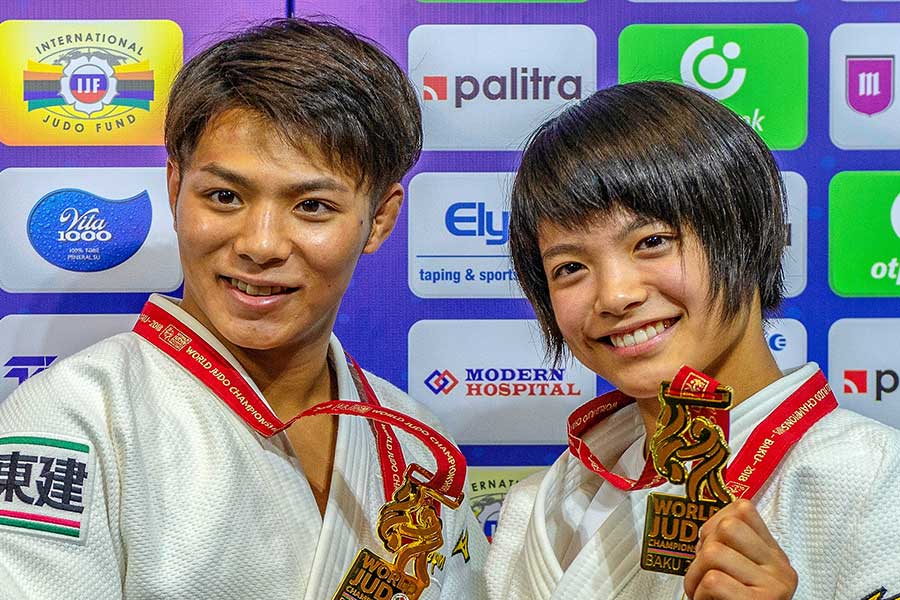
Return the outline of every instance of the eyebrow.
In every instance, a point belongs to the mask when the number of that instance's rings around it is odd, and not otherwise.
[[[647,216],[638,215],[625,224],[625,225],[615,236],[616,241],[622,241],[634,232],[648,225],[663,222],[658,219]],[[562,243],[553,246],[541,254],[542,262],[560,255],[570,253],[577,253],[583,250],[582,245],[574,243]]]
[[[279,193],[284,196],[296,196],[318,191],[326,191],[349,192],[349,188],[335,179],[327,176],[319,176],[289,184],[280,188]],[[209,173],[233,185],[254,191],[258,189],[257,185],[249,178],[239,173],[224,167],[216,163],[210,163],[203,166],[200,171]]]

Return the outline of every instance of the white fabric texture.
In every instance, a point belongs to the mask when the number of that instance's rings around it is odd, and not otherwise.
[[[840,407],[815,424],[785,457],[753,501],[767,525],[788,556],[799,577],[796,600],[860,599],[885,586],[888,597],[900,592],[900,504],[900,432]],[[489,599],[496,600],[578,600],[679,599],[683,593],[683,578],[640,570],[639,563],[647,495],[652,491],[683,494],[683,487],[669,484],[627,494],[583,547],[567,569],[562,567],[559,558],[571,542],[573,531],[566,517],[570,496],[608,485],[567,452],[547,471],[536,474],[516,485],[506,497],[487,563]],[[739,404],[732,412],[730,447],[735,454],[754,427],[819,368],[810,362]],[[611,465],[644,430],[634,404],[595,426],[589,434],[592,440],[606,440],[597,453],[600,460]]]
[[[374,530],[378,511],[385,501],[378,457],[370,426],[364,418],[340,416],[331,486],[324,519],[320,514],[308,483],[284,433],[268,439],[254,432],[215,395],[161,351],[131,332],[112,337],[64,360],[26,382],[0,406],[0,437],[21,431],[88,440],[97,452],[86,536],[82,544],[36,536],[22,529],[0,526],[0,598],[12,600],[84,599],[89,600],[150,599],[285,599],[330,600],[359,549],[365,547],[390,560]],[[482,569],[488,546],[467,502],[456,511],[443,510],[445,564],[435,571],[422,600],[484,598]],[[381,403],[435,426],[435,419],[409,397],[383,379],[367,375]],[[328,357],[337,372],[340,399],[359,400],[340,342],[332,335]],[[238,368],[237,361],[201,325],[170,301],[157,297],[152,300],[191,326]],[[396,430],[407,460],[433,470],[435,461],[419,440]],[[469,557],[453,550],[459,538],[467,529]]]

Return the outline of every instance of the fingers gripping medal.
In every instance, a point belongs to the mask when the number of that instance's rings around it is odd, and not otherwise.
[[[732,403],[732,388],[720,385],[713,378],[683,366],[671,383],[661,382],[659,394],[661,407],[656,431],[649,444],[654,466],[657,472],[671,482],[685,485],[685,497],[652,492],[648,498],[641,564],[643,569],[683,576],[693,560],[700,526],[735,498],[725,484],[723,474],[729,454],[727,442],[728,410]]]
[[[407,468],[403,483],[394,493],[391,501],[385,504],[379,511],[377,532],[386,549],[394,554],[393,562],[388,562],[367,549],[360,550],[332,600],[417,600],[422,592],[430,583],[427,565],[429,555],[440,548],[443,543],[441,520],[436,509],[439,502],[451,509],[457,509],[462,501],[462,494],[454,498],[441,494],[428,484],[433,475],[418,465],[412,464]],[[422,476],[424,480],[416,479],[416,475]],[[412,563],[411,572],[407,568]]]

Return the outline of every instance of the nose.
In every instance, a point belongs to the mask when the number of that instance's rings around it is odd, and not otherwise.
[[[245,259],[262,266],[286,261],[290,255],[292,244],[289,233],[286,229],[286,220],[284,216],[279,214],[275,207],[266,203],[256,203],[247,209],[234,242],[234,249],[236,253]]]
[[[593,308],[596,314],[605,315],[622,316],[643,304],[648,299],[648,291],[638,269],[631,264],[607,264],[596,276],[596,288]]]

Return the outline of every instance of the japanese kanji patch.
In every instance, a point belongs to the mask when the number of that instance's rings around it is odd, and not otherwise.
[[[86,537],[89,515],[92,483],[96,476],[94,450],[88,441],[34,433],[0,434],[0,528],[82,543]]]

